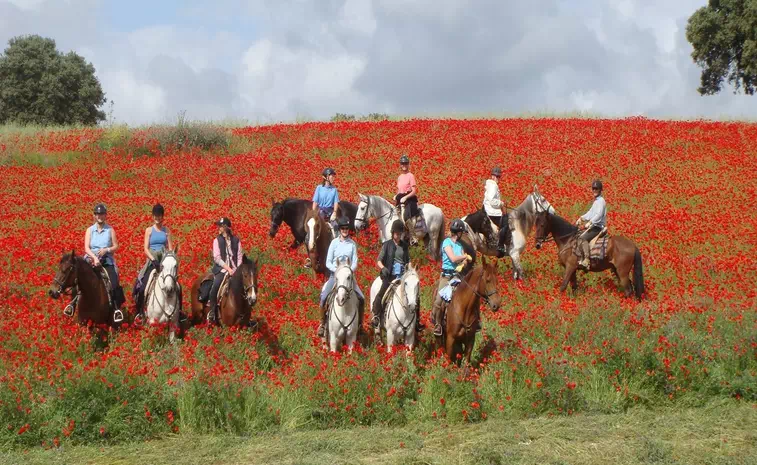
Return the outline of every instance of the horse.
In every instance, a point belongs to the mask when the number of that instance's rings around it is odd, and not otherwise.
[[[493,311],[497,311],[500,305],[500,299],[497,288],[497,270],[496,261],[486,262],[485,257],[481,256],[481,265],[475,266],[466,273],[452,295],[451,300],[446,306],[446,323],[442,323],[442,335],[436,337],[437,347],[443,347],[447,356],[451,362],[459,364],[463,360],[470,366],[472,351],[475,343],[476,331],[476,326],[479,326],[481,321],[480,310],[481,298]]]
[[[225,326],[236,326],[240,327],[255,326],[251,322],[251,311],[257,301],[258,283],[258,260],[250,260],[244,253],[242,263],[228,280],[228,285],[225,292],[218,296],[219,323]],[[209,310],[209,302],[200,302],[199,297],[200,286],[204,281],[214,279],[211,273],[197,278],[191,288],[191,323],[197,325],[207,321],[207,314]],[[220,291],[226,286],[222,285]]]
[[[463,216],[461,219],[466,225],[467,234],[475,250],[485,255],[498,258],[505,257],[504,251],[498,248],[499,242],[495,234],[491,221],[484,208],[482,208],[470,214]]]
[[[357,207],[357,212],[354,223],[357,230],[368,228],[368,218],[375,218],[378,225],[379,238],[381,243],[391,239],[391,225],[395,219],[399,219],[394,206],[382,197],[358,193],[359,199]],[[417,205],[425,220],[427,231],[423,236],[415,235],[419,238],[422,238],[429,255],[436,261],[441,260],[441,244],[444,238],[445,228],[445,219],[441,209],[429,203]]]
[[[303,219],[303,227],[306,232],[306,248],[308,255],[308,265],[313,269],[316,274],[323,275],[327,274],[326,260],[330,244],[333,239],[332,228],[315,210],[310,209],[306,211]]]
[[[508,225],[502,224],[500,227],[509,227],[512,233],[512,238],[509,245],[503,244],[500,239],[499,248],[507,246],[507,252],[512,261],[513,267],[513,279],[520,280],[525,276],[520,261],[520,256],[525,248],[527,236],[528,238],[534,225],[536,214],[543,211],[547,211],[552,214],[556,213],[555,209],[544,197],[539,191],[537,185],[534,185],[533,192],[529,194],[519,206],[509,211],[507,217]],[[505,218],[503,215],[503,223]]]
[[[414,266],[410,263],[408,267],[399,279],[399,283],[394,288],[390,288],[384,298],[387,303],[384,313],[384,320],[383,324],[386,331],[386,345],[387,353],[391,353],[394,342],[403,339],[409,354],[414,349],[416,333],[416,307],[420,290],[420,279]],[[381,278],[377,277],[370,288],[370,302],[373,302],[382,284]]]
[[[58,265],[58,269],[48,292],[49,297],[57,300],[62,294],[70,294],[78,288],[79,296],[76,309],[78,313],[78,323],[83,326],[91,324],[95,326],[103,327],[118,328],[119,324],[113,321],[113,312],[111,308],[109,294],[105,281],[101,275],[102,269],[94,267],[83,258],[77,256],[73,250],[69,253],[65,253],[61,258]]]
[[[175,248],[164,253],[158,269],[152,271],[146,282],[145,291],[145,307],[148,324],[169,324],[169,342],[173,343],[175,339],[175,331],[179,324],[179,312],[181,308],[181,288],[178,282],[178,244]]]
[[[592,260],[588,272],[599,272],[611,269],[624,291],[626,297],[631,297],[634,293],[637,300],[641,301],[644,291],[644,284],[641,253],[636,245],[629,239],[621,235],[613,235],[607,239],[605,256],[598,260]],[[536,248],[539,250],[550,234],[557,245],[560,264],[566,269],[559,292],[564,292],[568,284],[575,290],[577,286],[576,272],[578,268],[578,256],[573,252],[578,236],[581,232],[577,227],[561,217],[544,211],[536,215]],[[633,267],[633,283],[628,276]]]
[[[351,262],[350,258],[337,257],[334,288],[327,301],[328,316],[326,328],[325,342],[328,341],[328,346],[331,352],[337,352],[341,345],[346,345],[350,354],[357,338],[359,322],[358,300],[354,292],[354,283],[355,277],[351,267]]]
[[[304,199],[291,198],[287,198],[280,202],[272,201],[272,205],[270,213],[271,219],[271,225],[269,231],[269,237],[274,238],[283,222],[289,226],[295,241],[290,246],[291,249],[296,249],[306,241],[306,232],[304,226],[304,218],[307,211],[312,210],[312,201]],[[351,228],[354,230],[354,222],[357,209],[357,205],[351,202],[345,201],[339,201],[340,211],[344,213],[350,221]]]

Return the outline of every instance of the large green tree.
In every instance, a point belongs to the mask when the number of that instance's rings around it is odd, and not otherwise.
[[[105,119],[105,115],[101,108],[106,102],[105,95],[95,74],[95,68],[74,52],[63,54],[56,49],[56,44],[54,40],[36,35],[12,37],[8,47],[0,57],[0,122],[34,123],[46,125],[94,124]]]
[[[692,57],[695,63],[703,69],[701,75],[701,84],[698,90],[701,95],[711,95],[720,92],[725,81],[732,85],[737,93],[741,89],[748,95],[753,94],[757,85],[757,0],[709,0],[708,5],[699,9],[689,18],[686,30],[686,37],[693,47]]]

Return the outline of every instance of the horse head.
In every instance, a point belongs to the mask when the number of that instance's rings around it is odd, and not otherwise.
[[[535,226],[535,245],[536,249],[540,249],[542,245],[546,240],[551,231],[550,232],[548,221],[549,212],[545,211],[540,211],[542,212],[537,213],[535,217],[534,228]]]
[[[354,289],[354,274],[351,268],[351,259],[348,257],[338,257],[336,263],[337,268],[334,275],[336,290],[336,301],[339,306],[344,306],[345,302],[349,299]]]
[[[493,261],[487,262],[483,255],[481,259],[483,270],[482,280],[485,289],[481,289],[481,283],[479,286],[479,292],[487,305],[494,311],[498,310],[501,303],[501,299],[497,289],[497,262]]]
[[[254,306],[257,300],[258,280],[258,264],[257,260],[249,260],[245,254],[243,254],[242,264],[235,274],[240,272],[242,282],[244,299],[250,306]]]
[[[411,262],[402,277],[401,288],[405,298],[405,304],[408,309],[414,309],[418,300],[420,289],[420,280],[416,269]]]
[[[166,295],[172,295],[178,291],[178,270],[179,260],[176,252],[178,246],[171,250],[165,252],[160,262],[159,268],[157,271],[157,283]]]
[[[533,204],[534,214],[537,214],[541,212],[548,212],[551,214],[556,214],[556,210],[554,208],[550,203],[540,192],[537,185],[534,185],[534,189],[531,195],[531,197]]]
[[[359,200],[355,217],[354,224],[355,230],[360,231],[366,229],[368,226],[368,219],[371,215],[370,208],[370,198],[364,194],[358,193]]]
[[[69,253],[64,253],[59,262],[57,271],[50,288],[48,291],[48,295],[54,299],[58,299],[63,292],[77,285],[76,260],[76,255],[74,249]]]
[[[283,202],[275,202],[272,198],[272,207],[270,213],[271,219],[271,223],[269,233],[269,237],[274,238],[283,221],[284,213]]]

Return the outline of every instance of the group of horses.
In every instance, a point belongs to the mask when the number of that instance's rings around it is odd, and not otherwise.
[[[514,280],[525,277],[520,259],[528,237],[535,230],[537,250],[545,241],[554,240],[557,245],[559,261],[565,269],[561,291],[570,283],[575,290],[577,283],[578,259],[573,251],[579,231],[577,227],[557,215],[554,208],[535,186],[518,207],[505,209],[501,225],[493,225],[483,208],[462,217],[468,233],[463,236],[463,248],[475,259],[460,272],[461,280],[446,307],[442,336],[436,338],[437,346],[443,348],[451,360],[463,359],[469,363],[476,333],[481,321],[480,310],[481,300],[495,312],[501,303],[497,288],[497,258],[511,257]],[[148,323],[169,323],[169,340],[174,341],[176,328],[182,331],[206,321],[208,310],[207,300],[200,300],[201,288],[213,275],[200,276],[193,283],[190,296],[191,307],[186,325],[178,324],[181,305],[181,287],[178,282],[178,246],[164,254],[159,267],[147,279],[145,309]],[[79,292],[78,323],[114,327],[109,294],[104,280],[96,269],[72,251],[61,258],[48,295],[56,299],[66,292]],[[271,201],[269,237],[274,238],[283,223],[288,225],[294,238],[290,248],[295,249],[305,244],[311,268],[318,275],[326,274],[325,258],[335,232],[306,199],[288,198],[282,201]],[[421,283],[416,270],[412,264],[385,295],[386,309],[381,326],[385,330],[387,352],[401,340],[411,352],[416,344],[415,321]],[[326,344],[332,352],[345,345],[351,350],[357,338],[357,299],[354,295],[355,277],[348,260],[338,259],[334,290],[330,297]],[[249,326],[258,291],[258,263],[244,255],[242,264],[219,292],[219,324],[226,326]],[[596,272],[611,269],[626,294],[641,299],[644,290],[641,255],[635,244],[622,235],[609,236],[604,255],[592,260],[589,271]],[[354,231],[366,230],[371,219],[375,220],[380,242],[391,239],[391,225],[399,214],[390,202],[380,196],[359,194],[358,204],[342,200],[339,205]],[[446,221],[441,209],[431,204],[418,205],[426,227],[408,232],[423,244],[429,257],[435,261],[440,260]],[[496,228],[508,228],[512,234],[507,244],[498,243]],[[378,276],[372,284],[369,303],[373,300],[381,284]],[[628,276],[633,268],[633,280]]]

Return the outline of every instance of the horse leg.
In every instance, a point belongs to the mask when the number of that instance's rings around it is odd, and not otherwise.
[[[448,357],[452,363],[455,363],[459,365],[458,355],[461,355],[461,348],[460,343],[457,342],[452,335],[448,333],[446,336],[446,349]]]
[[[571,260],[567,263],[565,267],[565,272],[563,280],[560,286],[560,293],[565,292],[566,289],[569,283],[572,283],[573,280],[575,280],[575,275],[577,268],[577,266],[575,258],[571,258]]]
[[[570,284],[573,291],[576,291],[577,289],[577,272],[575,271],[574,270],[570,277]]]
[[[392,350],[395,340],[395,334],[394,330],[388,327],[386,329],[387,345],[386,350],[388,354],[392,354]]]

